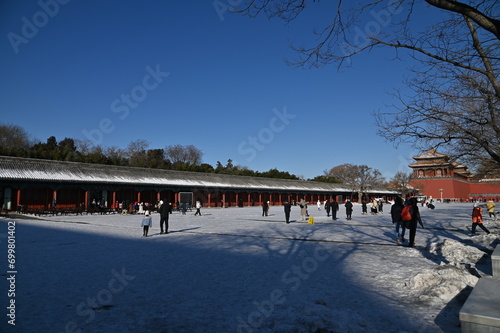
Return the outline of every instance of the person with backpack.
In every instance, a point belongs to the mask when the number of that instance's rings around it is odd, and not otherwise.
[[[474,207],[472,213],[472,225],[471,236],[475,236],[476,227],[478,226],[488,234],[490,234],[490,231],[483,225],[482,208],[480,208],[475,202]]]
[[[404,206],[404,202],[402,198],[398,196],[397,198],[396,196],[394,203],[391,207],[391,209],[390,214],[391,212],[392,223],[395,224],[395,229],[397,237],[397,243],[401,243],[400,242],[404,243],[405,241],[404,237],[406,229],[404,225],[403,226],[402,215],[402,211]],[[400,230],[401,228],[401,232],[400,234]]]
[[[424,229],[424,225],[423,225],[417,204],[417,198],[409,198],[407,206],[403,207],[401,217],[402,221],[408,225],[407,227],[409,230],[410,235],[409,236],[409,242],[408,247],[415,247],[415,241],[416,231],[419,223],[422,229]]]

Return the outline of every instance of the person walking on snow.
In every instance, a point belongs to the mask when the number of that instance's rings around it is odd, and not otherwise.
[[[143,236],[146,237],[148,236],[149,227],[152,227],[152,218],[148,210],[146,210],[143,217],[141,222],[141,226],[143,226]]]
[[[308,202],[305,202],[304,199],[301,199],[299,203],[300,211],[301,220],[304,221],[305,221],[307,213],[307,206]]]
[[[201,216],[201,212],[200,210],[202,206],[200,201],[196,201],[196,211],[194,215],[196,216],[199,215]]]
[[[317,206],[319,212],[321,209],[321,202],[318,198],[317,202]]]
[[[169,203],[163,203],[161,206],[159,211],[160,215],[160,234],[162,234],[165,230],[165,234],[168,234],[169,222],[169,215],[172,211],[172,205]]]
[[[472,225],[471,236],[475,236],[476,227],[478,226],[488,234],[490,234],[490,231],[483,225],[482,208],[480,208],[475,202],[474,207],[472,213]]]
[[[390,210],[392,221],[395,225],[397,240],[396,240],[398,243],[403,242],[404,244],[405,240],[404,238],[406,229],[405,228],[402,220],[401,217],[402,210],[404,206],[404,202],[402,198],[400,197],[396,197],[394,203],[391,207],[391,212]],[[401,227],[401,233],[399,232]]]
[[[495,220],[496,220],[495,207],[496,206],[493,200],[489,200],[486,205],[489,215],[489,217]]]
[[[264,201],[262,207],[263,207],[263,211],[262,216],[268,216],[269,205],[269,201]]]
[[[410,211],[411,216],[411,220],[409,222],[409,234],[410,232],[409,241],[409,247],[415,247],[415,240],[416,232],[418,224],[420,224],[422,229],[424,228],[419,211],[417,204],[417,200],[416,198],[412,198],[408,200],[408,205],[411,206]]]
[[[331,212],[332,216],[332,220],[337,220],[337,211],[339,210],[339,206],[335,199],[331,199],[330,204]]]
[[[353,205],[350,201],[348,198],[345,204],[347,220],[351,220],[352,218]]]
[[[285,201],[284,204],[284,210],[286,223],[288,224],[290,223],[289,219],[290,221],[291,204],[287,201]]]
[[[326,199],[325,201],[325,210],[327,214],[327,217],[331,216],[330,215],[330,208],[331,208],[330,204]]]

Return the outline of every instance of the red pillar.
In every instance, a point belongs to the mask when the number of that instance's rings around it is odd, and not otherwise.
[[[85,192],[85,198],[84,203],[86,208],[89,207],[89,192],[87,189]]]
[[[16,194],[16,205],[21,205],[21,189],[17,189]],[[12,207],[11,208],[12,210]]]

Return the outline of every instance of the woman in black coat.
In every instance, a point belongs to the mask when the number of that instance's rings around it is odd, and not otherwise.
[[[405,242],[404,238],[406,229],[401,218],[401,216],[402,210],[404,206],[404,202],[402,198],[400,197],[396,197],[394,203],[391,207],[391,215],[392,221],[395,225],[395,229],[397,236],[397,242]],[[401,234],[399,231],[401,227]]]
[[[409,225],[410,232],[409,241],[409,247],[415,247],[415,243],[414,242],[416,234],[417,227],[417,223],[421,225],[422,228],[424,228],[420,215],[417,203],[417,199],[415,198],[410,198],[407,204],[411,206],[410,210],[411,218]]]
[[[347,219],[347,220],[351,220],[352,218],[353,204],[349,201],[351,200],[347,200],[345,204]]]

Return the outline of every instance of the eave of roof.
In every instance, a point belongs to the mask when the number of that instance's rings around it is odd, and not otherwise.
[[[73,162],[57,161],[0,156],[0,179],[32,182],[37,181],[65,183],[97,183],[120,184],[135,184],[200,188],[213,188],[229,189],[298,191],[343,192],[351,192],[351,189],[345,187],[341,184],[335,184],[306,181],[229,175],[142,168],[113,166]],[[386,193],[392,191],[382,190],[372,190],[371,193]]]

